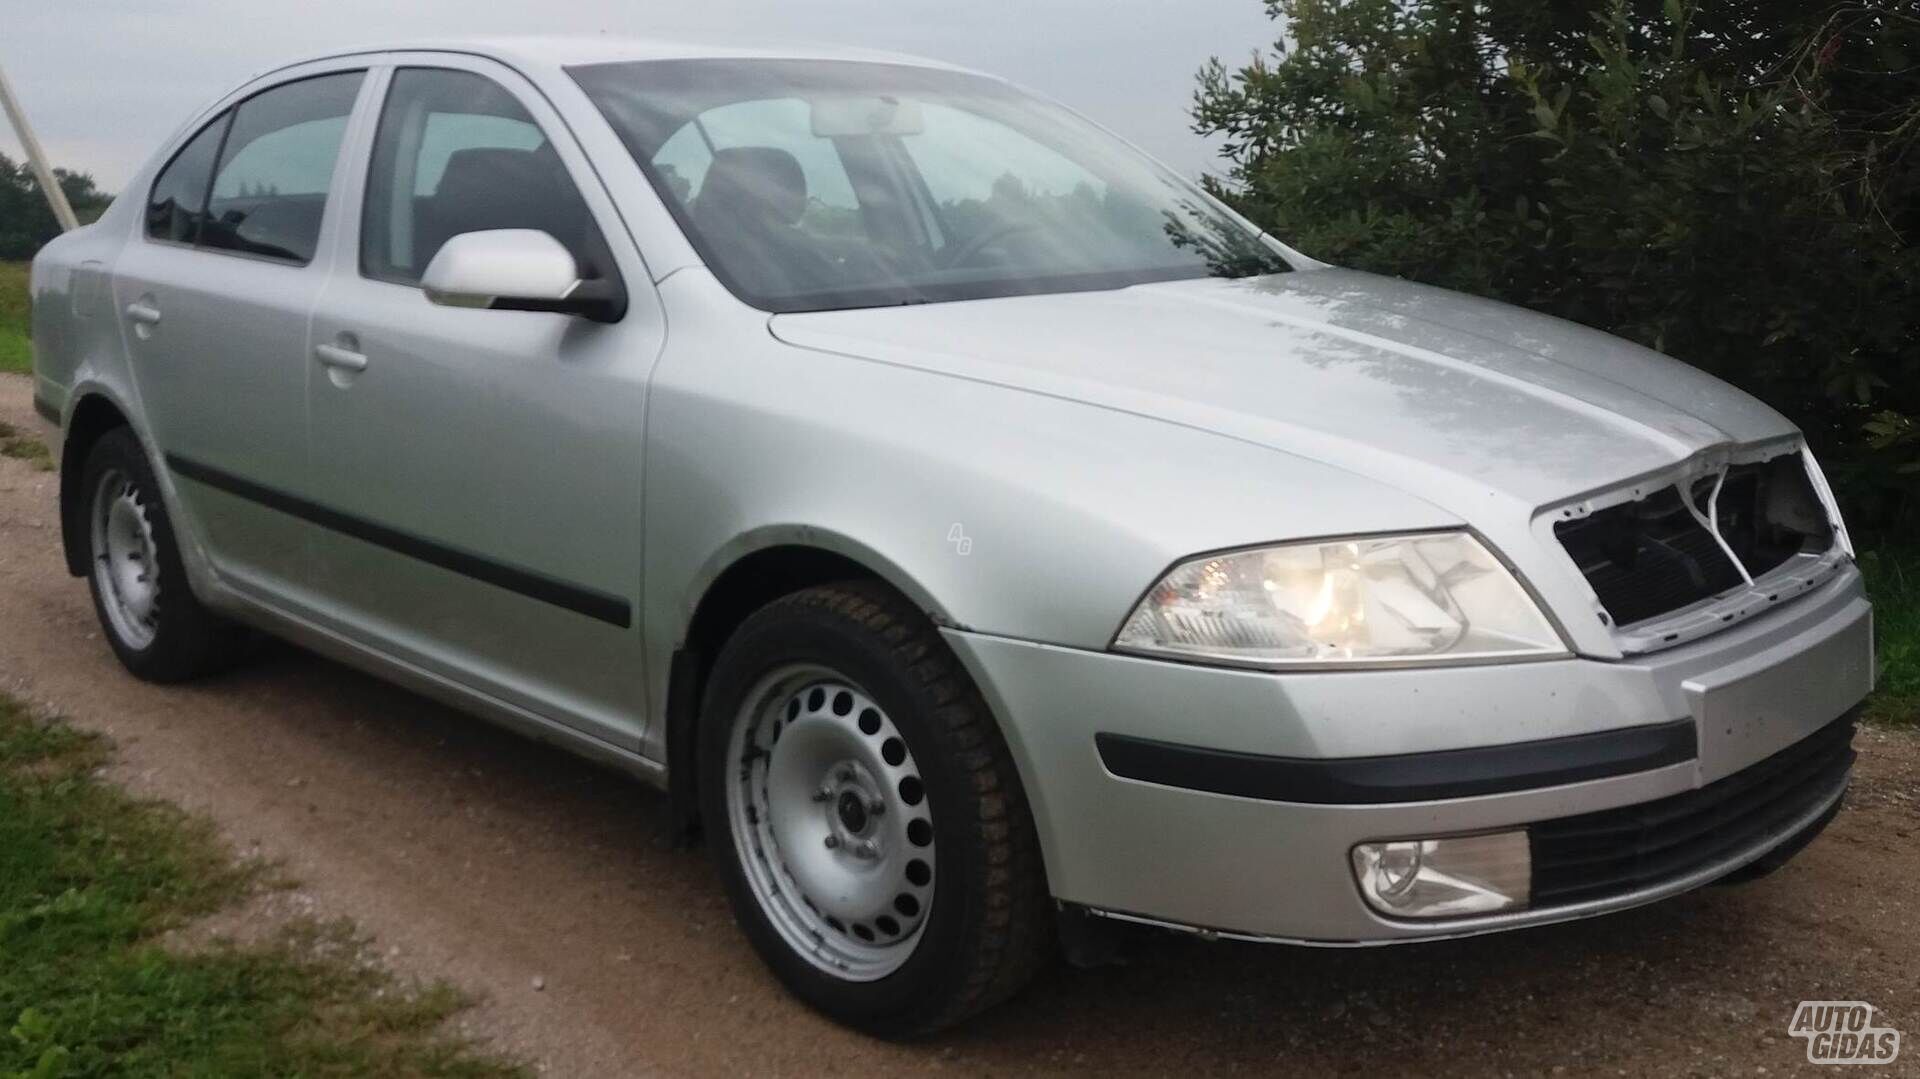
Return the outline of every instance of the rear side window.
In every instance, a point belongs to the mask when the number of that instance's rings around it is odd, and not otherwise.
[[[213,169],[231,113],[225,113],[208,124],[186,144],[160,172],[151,189],[147,209],[147,235],[154,239],[193,244],[197,240]]]
[[[199,241],[201,246],[305,264],[317,249],[321,220],[345,128],[364,74],[359,71],[310,78],[276,87],[246,100],[235,111],[213,177]]]
[[[445,241],[461,233],[498,229],[535,229],[549,233],[573,253],[584,278],[612,274],[612,261],[589,210],[564,165],[535,120],[507,90],[484,76],[455,70],[414,68],[395,73],[381,116],[369,166],[361,235],[361,267],[367,277],[414,285]]]

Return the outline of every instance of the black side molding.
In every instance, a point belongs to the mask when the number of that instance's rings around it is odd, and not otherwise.
[[[33,398],[33,407],[36,413],[43,419],[56,425],[60,424],[61,418],[60,411],[49,401],[35,394]]]
[[[1113,775],[1180,788],[1266,800],[1317,804],[1360,805],[1449,799],[1532,789],[1645,771],[1696,759],[1698,750],[1694,724],[1690,719],[1516,744],[1416,754],[1324,759],[1267,756],[1184,745],[1102,732],[1095,739],[1103,764]]]
[[[464,576],[622,628],[632,625],[631,606],[625,599],[512,566],[356,517],[173,454],[166,454],[167,468],[177,475],[360,540]]]

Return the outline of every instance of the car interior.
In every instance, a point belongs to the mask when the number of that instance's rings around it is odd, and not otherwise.
[[[592,260],[581,256],[592,249],[588,238],[597,235],[588,211],[550,144],[543,142],[536,148],[471,147],[455,150],[447,160],[441,179],[431,194],[414,198],[414,273],[422,273],[444,242],[466,232],[501,229],[532,229],[547,232],[573,252],[577,261],[590,264]]]
[[[717,149],[698,193],[691,201],[690,212],[717,245],[728,247],[731,258],[756,267],[772,290],[791,290],[807,287],[807,283],[831,278],[836,272],[832,263],[798,227],[809,200],[806,179],[800,163],[790,152],[775,147],[748,146]]]

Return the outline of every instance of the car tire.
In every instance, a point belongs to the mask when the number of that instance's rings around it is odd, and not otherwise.
[[[96,613],[106,638],[123,665],[136,676],[152,682],[173,683],[207,674],[231,664],[244,640],[239,628],[205,608],[192,593],[180,555],[177,540],[158,484],[141,445],[130,429],[122,426],[106,433],[92,446],[84,462],[80,498],[85,499],[78,515],[89,568],[87,577]]]
[[[883,1037],[910,1037],[952,1025],[1017,993],[1051,953],[1051,908],[1030,810],[1006,743],[976,687],[924,615],[883,586],[853,583],[812,588],[778,600],[746,619],[718,655],[703,703],[699,764],[704,831],[737,921],[764,961],[793,994],[844,1025]]]

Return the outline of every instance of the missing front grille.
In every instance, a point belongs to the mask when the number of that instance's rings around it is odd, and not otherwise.
[[[1720,536],[1740,562],[1738,566],[1688,508],[1678,487],[1667,486],[1639,500],[1607,508],[1582,519],[1558,522],[1555,534],[1580,569],[1614,624],[1625,626],[1666,614],[1725,593],[1745,583],[1740,568],[1756,578],[1782,565],[1796,554],[1825,552],[1834,540],[1823,508],[1813,490],[1801,456],[1797,453],[1729,468],[1719,490],[1717,514]],[[1712,476],[1693,481],[1694,505],[1705,514],[1715,482]]]

